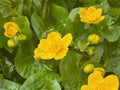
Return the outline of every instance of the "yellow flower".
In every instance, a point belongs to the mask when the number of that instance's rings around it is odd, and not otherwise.
[[[101,16],[102,12],[102,9],[101,8],[97,9],[93,6],[89,7],[87,10],[84,8],[80,8],[79,14],[81,19],[81,23],[82,22],[89,24],[95,24],[103,20],[104,18],[104,16]]]
[[[88,42],[91,44],[98,44],[100,40],[100,37],[99,36],[95,34],[92,34],[88,36]]]
[[[97,73],[91,73],[88,77],[88,85],[83,85],[81,88],[81,90],[118,90],[119,86],[119,81],[117,76],[115,75],[109,75],[104,78],[103,77],[101,74]]]
[[[5,36],[10,38],[14,37],[19,30],[19,28],[16,23],[12,22],[8,22],[4,24],[5,33],[4,34]]]
[[[68,51],[68,47],[70,44],[72,40],[72,35],[70,33],[66,34],[62,39],[60,35],[61,34],[59,34],[56,32],[52,32],[48,34],[47,39],[41,39],[39,45],[38,43],[38,47],[34,50],[34,58],[37,59],[41,59],[39,58],[44,59],[50,59],[54,58],[55,60],[62,59],[65,55],[66,57],[66,55]]]

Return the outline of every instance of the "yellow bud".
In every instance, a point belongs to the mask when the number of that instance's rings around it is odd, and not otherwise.
[[[100,40],[100,37],[99,36],[95,34],[92,34],[88,36],[88,42],[91,44],[98,44]]]
[[[94,71],[93,72],[101,74],[103,77],[105,73],[105,69],[102,67],[98,67],[94,68]]]
[[[16,43],[11,39],[10,38],[7,42],[8,47],[15,47],[16,45]]]
[[[91,48],[89,48],[87,52],[87,54],[91,56],[92,55],[94,54],[94,50]]]
[[[84,72],[88,74],[89,73],[93,72],[94,68],[94,65],[92,64],[89,64],[85,65],[85,66],[83,70]]]
[[[24,41],[28,38],[26,36],[22,34],[23,35],[18,35],[17,39],[20,41]]]

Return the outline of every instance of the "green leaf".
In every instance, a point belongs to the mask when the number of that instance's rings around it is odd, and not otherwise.
[[[73,27],[72,30],[74,33],[73,37],[74,35],[74,40],[75,38],[80,36],[80,35],[79,31],[80,33],[82,29],[83,30],[84,23],[80,22],[80,18],[79,13],[80,8],[76,8],[72,9],[68,17],[71,21]]]
[[[53,3],[57,3],[56,4],[61,6],[65,8],[70,11],[71,9],[78,5],[79,5],[79,1],[77,0],[70,0],[72,1],[66,0],[52,0],[49,2],[53,1]],[[77,5],[76,6],[76,4],[77,4]]]
[[[45,30],[45,26],[42,20],[38,15],[36,12],[34,12],[31,17],[31,20],[32,26],[38,38],[40,39],[42,34]]]
[[[73,9],[72,9],[68,17],[72,20],[70,21],[74,21],[73,22],[79,18],[77,18],[79,13],[80,8],[75,8]]]
[[[69,51],[66,57],[60,61],[60,72],[63,82],[62,81],[65,90],[80,90],[77,88],[81,88],[79,86],[79,72],[77,71],[81,68],[77,68],[80,67],[78,65],[80,61],[80,60],[82,57],[80,54],[73,51]]]
[[[104,67],[105,65],[106,71],[111,72],[117,75],[119,78],[120,80],[120,71],[119,73],[120,67],[120,59],[119,61],[120,58],[120,54],[118,57],[110,58],[108,58],[110,59],[106,61]],[[119,51],[120,51],[120,50],[119,49]]]
[[[32,70],[32,66],[34,59],[33,57],[34,47],[32,43],[34,42],[29,43],[31,42],[26,42],[20,46],[16,55],[15,60],[15,67],[17,71],[22,77],[27,78],[34,73],[33,68]]]
[[[2,48],[7,45],[7,39],[4,35],[4,31],[2,30],[0,30],[0,42],[1,40],[0,44],[0,48]]]
[[[2,79],[0,79],[0,90],[19,90],[20,86],[19,84],[8,80]]]
[[[94,54],[91,58],[91,60],[97,60],[95,61],[100,62],[104,52],[104,47],[103,49],[102,45],[99,45],[95,47],[94,50]]]
[[[32,36],[32,32],[30,27],[30,23],[28,19],[26,18],[28,17],[23,16],[19,16],[17,17],[13,17],[12,20],[17,23],[20,29],[20,33],[26,35],[29,40]]]
[[[88,46],[86,42],[84,42],[81,40],[79,40],[78,43],[77,43],[79,48],[81,52],[84,52]]]
[[[111,26],[110,29],[104,29],[99,32],[102,34],[104,38],[108,40],[109,42],[113,42],[118,40],[120,35],[120,27],[115,25],[116,26]]]
[[[110,6],[113,7],[119,7],[120,9],[120,0],[107,0]]]
[[[80,2],[81,2],[86,6],[92,6],[96,4],[96,0],[80,0]]]
[[[59,31],[62,35],[66,34],[67,33],[73,33],[73,28],[71,20],[69,18],[65,18],[67,19],[62,20],[56,24],[58,25],[55,26],[55,30]]]
[[[61,88],[57,80],[59,79],[59,75],[55,73],[49,71],[41,70],[41,71],[34,74],[27,79],[21,87],[20,90],[61,90]]]
[[[53,4],[51,8],[51,13],[53,18],[58,22],[61,20],[65,19],[66,17],[67,19],[68,14],[69,14],[67,10],[64,8],[55,4]]]
[[[11,8],[11,2],[7,0],[1,0],[0,3],[0,13],[1,13],[3,18],[5,18],[9,16],[11,10],[10,6]]]

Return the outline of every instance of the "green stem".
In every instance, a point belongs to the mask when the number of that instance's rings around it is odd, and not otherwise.
[[[42,15],[42,20],[44,20],[46,16],[47,6],[47,4],[48,0],[45,0],[44,3]]]

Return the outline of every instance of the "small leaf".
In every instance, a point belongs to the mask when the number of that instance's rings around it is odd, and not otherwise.
[[[78,46],[81,52],[84,52],[88,46],[87,43],[84,42],[80,40],[78,42]]]

